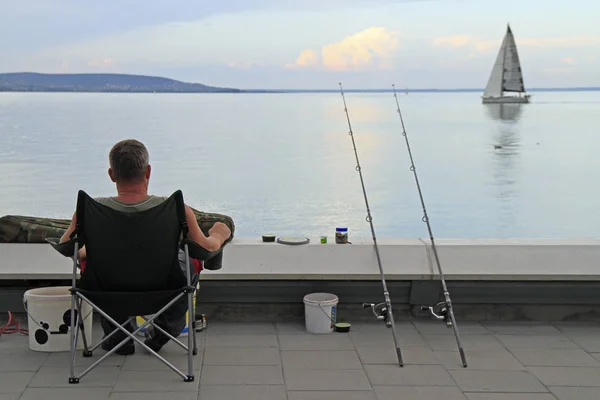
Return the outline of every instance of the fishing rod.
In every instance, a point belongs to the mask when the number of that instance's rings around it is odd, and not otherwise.
[[[395,86],[396,85],[392,85],[394,95],[397,107],[397,111],[402,125],[402,135],[405,139],[411,164],[410,169],[414,174],[415,179],[424,215],[422,219],[427,225],[432,247],[438,270],[442,286],[445,301],[438,303],[432,307],[422,306],[420,310],[428,310],[436,319],[444,321],[448,327],[453,328],[463,367],[467,368],[467,363],[465,353],[461,343],[460,337],[453,310],[452,304],[441,266],[431,227],[427,213],[423,197],[411,151],[405,126],[400,108]]]
[[[355,169],[359,174],[366,206],[367,214],[366,221],[369,222],[376,256],[383,288],[385,302],[376,305],[369,303],[363,303],[363,308],[371,308],[377,319],[384,322],[388,328],[392,329],[393,336],[398,360],[400,367],[404,365],[401,352],[398,341],[395,324],[392,311],[392,305],[386,283],[382,265],[371,214],[364,182],[353,132],[348,111],[344,93],[341,81],[339,82],[340,90],[344,105],[344,111],[346,115],[350,137],[351,137],[357,164]]]

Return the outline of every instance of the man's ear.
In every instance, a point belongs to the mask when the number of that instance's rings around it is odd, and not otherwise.
[[[109,168],[108,171],[109,176],[112,182],[116,182],[116,180],[114,176],[113,172],[111,168]]]
[[[146,171],[145,176],[147,180],[149,180],[151,173],[151,167],[149,164],[146,169]]]

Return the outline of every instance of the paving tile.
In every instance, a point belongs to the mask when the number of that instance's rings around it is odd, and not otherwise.
[[[329,335],[279,335],[279,346],[281,350],[354,350],[354,345],[347,334],[331,334]]]
[[[30,351],[31,352],[24,352],[21,354],[16,354],[12,355],[10,354],[0,355],[0,373],[5,372],[35,372],[41,367],[48,356],[48,353],[42,353]]]
[[[68,383],[69,373],[69,368],[61,367],[48,367],[44,366],[38,371],[29,385],[29,387],[46,387],[50,388],[67,387],[73,388],[75,386]],[[111,366],[98,366],[89,372],[87,375],[80,379],[80,383],[76,387],[88,386],[95,387],[112,387],[119,372],[119,367]],[[85,370],[82,368],[76,368],[75,372],[76,376]]]
[[[161,400],[165,399],[166,394],[163,392],[133,392],[129,393],[123,392],[115,392],[110,395],[110,400]],[[196,392],[172,392],[168,394],[168,400],[197,400],[198,396]],[[87,400],[84,396],[80,398]]]
[[[205,351],[203,365],[222,366],[230,365],[235,366],[253,365],[256,366],[272,365],[274,366],[281,365],[281,359],[279,349],[274,347],[264,347],[246,348],[242,347],[236,348],[231,348],[218,347],[214,348],[207,348]]]
[[[363,364],[383,364],[398,365],[398,360],[395,347],[389,346],[387,347],[356,347],[356,350],[360,359]],[[441,364],[441,362],[436,356],[434,352],[428,347],[402,347],[401,350],[403,361],[405,365],[416,364]]]
[[[562,335],[562,332],[555,326],[548,322],[537,322],[531,321],[521,322],[517,321],[513,322],[493,321],[483,322],[482,325],[490,332],[495,334],[510,335],[541,335],[545,336]]]
[[[187,356],[187,351],[182,348],[171,340],[166,345],[161,348],[160,353],[163,357],[182,356]],[[199,353],[202,353],[204,348],[204,334],[200,333],[197,337],[197,346]],[[140,345],[136,343],[136,354],[146,354],[146,355],[150,354],[147,349]],[[188,344],[187,337],[178,337],[179,341],[183,343],[186,347]]]
[[[68,388],[29,388],[24,392],[22,397],[18,400],[67,400],[74,399],[97,400],[106,400],[110,399],[111,388],[95,388],[91,391],[90,388],[81,388],[74,385]]]
[[[579,386],[600,387],[600,368],[580,367],[527,367],[545,386]]]
[[[443,322],[435,320],[436,321],[414,321],[413,324],[420,333],[425,334],[441,334],[454,335],[454,329],[450,328]],[[478,322],[464,321],[457,320],[457,324],[460,335],[467,334],[489,334],[489,332],[484,325]]]
[[[466,400],[466,398],[458,387],[452,386],[375,386],[374,389],[378,400],[433,400],[437,399],[442,400]]]
[[[504,346],[492,335],[461,335],[460,337],[462,345],[465,351],[501,351],[505,350]],[[448,351],[458,351],[457,343],[454,335],[443,335],[423,334],[423,336],[427,341],[433,350]]]
[[[546,393],[466,393],[467,400],[557,400],[552,394]]]
[[[276,334],[276,328],[274,323],[264,322],[266,323],[237,322],[215,321],[208,323],[206,331],[208,336],[215,334],[221,334],[242,335],[249,334],[253,335],[272,334]]]
[[[382,385],[401,385],[424,386],[454,386],[455,384],[451,377],[444,367],[440,365],[406,365],[403,367],[388,365],[366,365],[365,370],[370,381],[373,386]]]
[[[9,354],[22,354],[29,351],[29,342],[28,336],[18,334],[14,334],[6,335],[7,334],[2,335],[2,340],[0,340],[0,355]]]
[[[516,348],[511,350],[514,356],[525,366],[562,366],[585,367],[600,367],[600,363],[590,355],[581,349],[526,349]]]
[[[551,324],[557,328],[557,329],[566,334],[576,334],[583,333],[599,335],[600,333],[600,321],[551,321]]]
[[[596,360],[600,361],[600,353],[590,353],[591,357],[592,355]]]
[[[460,388],[465,392],[505,392],[526,393],[539,392],[543,393],[548,391],[536,378],[535,376],[527,371],[481,371],[466,369],[461,370],[451,370],[450,373]]]
[[[546,349],[555,348],[564,348],[568,349],[570,348],[575,349],[579,347],[567,337],[563,335],[496,335],[496,338],[505,346],[510,349],[513,348],[542,348]]]
[[[376,400],[375,394],[371,391],[287,391],[288,400]]]
[[[284,373],[286,388],[291,391],[327,391],[331,390],[340,391],[349,391],[360,390],[367,391],[371,390],[370,384],[363,370],[321,370],[301,369],[285,368]]]
[[[558,400],[598,400],[599,396],[598,393],[598,389],[593,387],[549,387],[550,390]]]
[[[355,351],[283,351],[281,354],[284,368],[309,369],[362,369],[362,365]]]
[[[395,341],[391,330],[387,329],[377,333],[357,332],[351,332],[350,337],[355,346],[368,347],[395,347]],[[405,333],[397,332],[397,338],[400,347],[428,347],[427,343],[421,334],[417,333]]]
[[[15,393],[0,393],[0,400],[19,400],[19,399],[21,396],[21,392],[17,392]]]
[[[592,352],[592,353],[596,352],[600,353],[600,333],[594,334],[587,333],[585,334],[574,334],[568,335],[568,338],[577,346],[583,349],[588,352]]]
[[[307,332],[304,320],[300,321],[275,322],[275,329],[277,334],[280,335],[294,334],[301,335],[303,334],[312,335],[311,333]]]
[[[525,368],[512,354],[505,350],[501,351],[494,351],[490,352],[482,351],[466,351],[465,353],[469,370],[525,370]],[[464,369],[459,353],[456,351],[436,351],[435,354],[443,365],[448,369]]]
[[[170,368],[152,354],[138,354],[126,357],[121,370],[127,371],[136,370],[141,371],[145,370],[158,371],[165,371],[172,373]],[[187,375],[188,361],[188,357],[185,355],[166,355],[161,352],[160,355],[173,365]],[[202,364],[202,355],[200,354],[193,357],[193,367],[194,371],[200,371]],[[199,372],[195,372],[196,376]]]
[[[277,336],[274,334],[243,334],[241,333],[235,334],[213,333],[212,335],[208,333],[205,344],[206,348],[215,347],[278,347]]]
[[[282,385],[283,381],[282,368],[277,366],[204,366],[202,370],[201,381],[201,385]]]
[[[62,352],[60,353],[50,353],[43,364],[44,367],[61,367],[68,368],[70,364],[70,352]],[[85,359],[80,352],[77,353],[75,363],[75,367],[82,370],[90,366],[103,356],[106,352],[102,350],[96,350],[93,354],[93,356]],[[99,366],[122,366],[127,357],[116,354],[112,354],[103,361]],[[133,355],[128,357],[136,357],[137,354]]]
[[[113,392],[197,392],[200,379],[198,375],[195,375],[195,381],[191,382],[185,382],[181,377],[171,370],[166,371],[121,371],[116,380]]]
[[[366,322],[353,323],[351,327],[351,333],[355,333],[382,334],[387,334],[391,335],[391,328],[387,328],[387,326],[383,323],[378,321],[376,322]],[[413,323],[409,321],[395,321],[395,327],[397,332],[399,336],[406,335],[418,335],[419,332]]]
[[[4,372],[0,374],[0,393],[4,393],[23,392],[33,378],[36,372]]]
[[[280,385],[249,385],[227,386],[205,386],[201,385],[199,399],[202,400],[286,400],[286,394],[284,386]]]

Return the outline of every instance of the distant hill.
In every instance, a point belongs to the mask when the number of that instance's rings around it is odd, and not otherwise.
[[[237,93],[242,91],[237,89],[214,87],[196,83],[188,83],[160,77],[124,74],[52,74],[30,73],[0,73],[0,91],[60,92],[130,92],[185,93]]]

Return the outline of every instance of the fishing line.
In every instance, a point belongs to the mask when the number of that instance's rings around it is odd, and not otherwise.
[[[378,320],[384,321],[387,327],[392,329],[393,336],[398,360],[400,367],[403,367],[403,361],[401,351],[399,345],[392,311],[392,307],[390,298],[386,283],[377,242],[373,223],[365,186],[356,145],[345,98],[342,83],[339,82],[340,90],[344,105],[344,111],[346,115],[350,137],[351,137],[357,164],[355,169],[359,174],[367,212],[366,222],[369,222],[376,256],[383,288],[385,302],[377,304],[363,303],[364,308],[371,307]]]
[[[396,91],[395,85],[392,85],[394,95],[397,107],[397,111],[402,125],[402,135],[405,139],[411,164],[410,169],[414,174],[415,180],[419,195],[424,215],[421,221],[426,222],[430,238],[432,250],[433,251],[441,282],[445,301],[437,304],[432,307],[424,306],[421,307],[422,310],[429,310],[434,317],[445,322],[447,326],[453,328],[461,359],[464,367],[468,367],[464,351],[461,342],[459,333],[454,314],[449,292],[445,281],[433,235],[426,209],[411,150]]]

